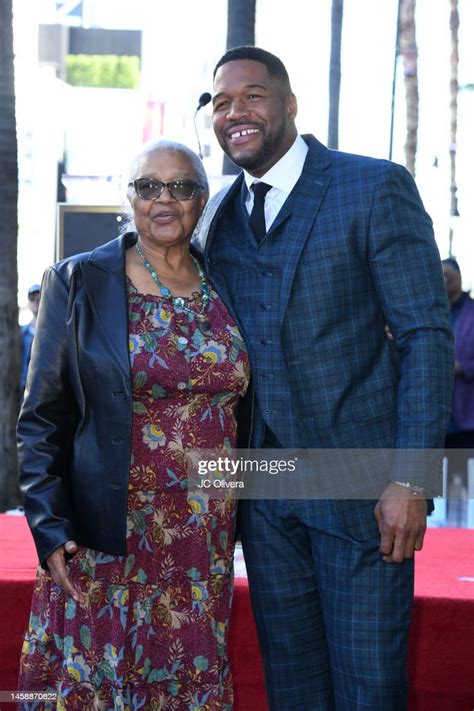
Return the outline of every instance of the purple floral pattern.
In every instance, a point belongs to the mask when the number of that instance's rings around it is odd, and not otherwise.
[[[19,689],[58,691],[58,703],[24,704],[23,709],[93,710],[226,711],[232,709],[232,681],[226,653],[226,644],[232,588],[235,499],[212,500],[206,493],[187,492],[187,468],[195,450],[230,448],[235,444],[236,425],[233,408],[248,387],[249,367],[245,346],[225,307],[212,289],[207,312],[208,324],[186,311],[175,311],[169,300],[157,296],[140,294],[128,280],[129,318],[129,346],[133,385],[132,458],[129,482],[126,556],[114,556],[82,547],[68,564],[71,578],[86,595],[86,605],[79,606],[53,583],[48,573],[38,568],[29,626],[22,650]],[[196,292],[187,304],[199,311],[200,295]]]

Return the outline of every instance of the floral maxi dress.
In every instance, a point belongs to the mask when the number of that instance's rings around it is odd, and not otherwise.
[[[202,490],[197,494],[187,491],[186,476],[187,460],[193,450],[230,448],[235,445],[235,405],[247,389],[249,376],[248,359],[242,339],[222,302],[212,289],[207,311],[208,324],[185,310],[175,309],[168,298],[140,294],[128,280],[129,344],[133,390],[132,453],[128,492],[127,555],[115,556],[82,547],[68,564],[71,579],[86,595],[86,605],[80,606],[53,583],[48,573],[38,568],[29,626],[22,649],[19,690],[58,691],[58,702],[25,703],[21,709],[36,709],[180,711],[224,711],[232,708],[232,681],[225,651],[231,599],[235,499],[215,500]],[[199,311],[201,296],[196,292],[186,305]]]

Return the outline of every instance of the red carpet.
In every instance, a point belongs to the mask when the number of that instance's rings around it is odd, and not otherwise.
[[[415,610],[411,633],[409,667],[411,682],[409,711],[474,711],[474,530],[450,529],[429,529],[426,536],[425,548],[417,557]],[[0,638],[0,690],[15,690],[19,654],[23,632],[27,623],[36,559],[33,545],[24,517],[0,515],[0,612],[2,623]],[[231,628],[230,652],[235,686],[235,711],[265,711],[266,707],[260,659],[246,580],[239,577],[236,582]]]
[[[428,529],[424,549],[417,557],[415,585],[415,607],[411,633],[409,663],[411,684],[410,709],[428,711],[474,711],[474,530],[456,529]]]

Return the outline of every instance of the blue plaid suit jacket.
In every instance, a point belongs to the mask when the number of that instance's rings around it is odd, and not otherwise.
[[[450,414],[453,371],[452,335],[449,311],[441,266],[430,219],[424,209],[414,181],[406,169],[392,162],[330,151],[312,136],[303,136],[310,147],[300,179],[270,229],[269,234],[290,219],[292,239],[285,262],[280,306],[281,340],[290,379],[292,396],[305,436],[305,444],[290,439],[283,446],[343,448],[442,448]],[[222,275],[216,275],[212,262],[213,245],[219,238],[219,221],[228,202],[238,198],[243,178],[242,173],[205,216],[197,229],[192,243],[204,256],[206,268],[232,312],[232,302]],[[395,338],[395,346],[387,341],[383,324],[388,324]],[[396,470],[391,478],[407,479],[406,473]]]

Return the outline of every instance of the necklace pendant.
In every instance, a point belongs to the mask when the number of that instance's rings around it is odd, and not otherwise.
[[[187,305],[183,297],[174,297],[169,288],[162,284],[156,271],[146,258],[141,249],[138,240],[135,247],[145,267],[153,280],[160,290],[162,296],[170,300],[174,308],[184,312],[196,318],[197,326],[202,335],[209,335],[211,327],[210,322],[207,316],[204,312],[208,306],[210,299],[210,290],[205,275],[201,266],[194,256],[191,257],[193,261],[201,282],[201,294],[202,304],[200,313],[195,311]]]
[[[211,332],[211,325],[209,319],[206,314],[196,314],[196,324],[198,329],[203,336],[208,336]]]

